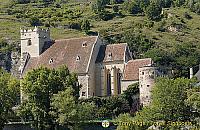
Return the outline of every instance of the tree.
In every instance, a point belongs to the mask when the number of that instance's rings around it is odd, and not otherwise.
[[[139,95],[139,84],[138,83],[134,83],[136,84],[129,85],[127,89],[127,90],[124,91],[121,96],[122,96],[122,98],[126,99],[128,101],[130,108],[137,107],[132,105],[134,105],[134,102],[138,102],[137,96]]]
[[[179,7],[183,5],[185,2],[185,0],[174,0],[174,2],[175,6]]]
[[[148,19],[153,20],[155,20],[160,19],[162,10],[161,6],[153,2],[151,2],[149,6],[146,8],[145,13]]]
[[[154,42],[152,41],[147,38],[146,37],[146,36],[140,33],[137,33],[140,31],[136,30],[129,30],[125,32],[124,33],[122,38],[122,42],[124,42],[128,43],[129,47],[131,52],[134,52],[133,55],[134,58],[138,57],[136,58],[140,57],[140,55],[147,51],[151,49],[152,46],[153,48]]]
[[[129,112],[130,110],[130,108],[128,104],[128,101],[123,98],[119,96],[115,97],[117,96],[112,96],[110,97],[101,98],[99,97],[94,97],[86,99],[80,101],[80,103],[93,103],[95,104],[97,109],[96,109],[94,114],[93,115],[94,118],[101,119],[105,119],[117,117],[119,114]]]
[[[128,13],[133,14],[137,14],[143,11],[142,10],[140,7],[140,4],[138,0],[138,2],[136,1],[126,1],[125,3],[124,1],[123,8],[125,11],[128,11]]]
[[[191,116],[190,107],[184,103],[187,98],[187,90],[189,90],[196,81],[192,79],[188,79],[182,78],[172,79],[165,77],[166,78],[161,78],[157,79],[155,86],[153,87],[152,94],[152,103],[149,107],[144,107],[142,110],[137,113],[134,120],[137,121],[142,121],[146,123],[147,124],[151,125],[150,121],[151,122],[166,121],[164,122],[171,121],[184,121],[182,122],[190,121],[190,114]],[[167,127],[169,126],[164,126]]]
[[[116,14],[119,10],[119,7],[117,5],[113,5],[113,10]]]
[[[39,18],[35,17],[31,17],[29,20],[30,25],[33,26],[37,26],[41,25],[41,22]]]
[[[84,19],[81,24],[81,29],[87,34],[89,32],[90,28],[90,24],[89,20],[85,19]]]
[[[95,11],[93,12],[97,14],[103,11],[104,11],[105,3],[104,1],[106,0],[95,0],[92,4],[92,10]]]
[[[196,122],[196,125],[199,129],[200,127],[200,87],[197,85],[195,85],[195,86],[188,90],[187,93],[188,97],[186,101],[186,105],[187,103],[191,108],[192,114],[190,115],[192,115],[191,119],[192,117],[192,120]]]
[[[0,69],[0,129],[3,129],[5,123],[7,123],[9,119],[9,115],[10,117],[12,112],[13,113],[12,107],[13,107],[19,103],[20,86],[19,81],[13,77],[8,73]]]
[[[11,51],[13,50],[14,46],[10,45],[5,41],[7,40],[1,39],[0,40],[0,62],[4,64],[1,64],[0,67],[2,67],[6,70],[10,71],[11,67],[11,59],[10,54],[11,56]]]
[[[72,94],[75,99],[78,100],[79,94],[79,87],[77,84],[77,78],[75,74],[71,74],[67,68],[67,67],[64,66],[57,69],[50,69],[42,67],[38,68],[39,69],[34,69],[26,74],[22,80],[21,83],[21,87],[23,94],[23,98],[24,96],[23,102],[19,109],[18,114],[20,116],[26,120],[31,122],[33,126],[34,127],[38,129],[53,129],[55,120],[52,117],[50,113],[54,110],[51,109],[51,98],[60,91],[63,91],[69,88],[72,88],[73,90]]]
[[[61,91],[57,94],[56,94],[52,97],[52,101],[51,105],[54,110],[51,114],[56,118],[56,122],[58,122],[58,123],[66,126],[69,128],[73,128],[78,126],[82,124],[82,122],[85,122],[89,120],[93,119],[94,112],[93,112],[95,108],[95,105],[91,103],[80,103],[78,104],[76,99],[74,98],[73,93],[74,90],[70,87],[65,90],[66,91]]]

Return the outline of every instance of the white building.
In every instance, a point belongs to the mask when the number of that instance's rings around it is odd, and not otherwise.
[[[71,72],[75,72],[78,76],[78,80],[82,87],[80,91],[80,97],[87,98],[93,96],[108,96],[121,94],[129,85],[134,83],[139,82],[139,69],[147,65],[152,65],[153,63],[150,58],[144,59],[133,60],[128,46],[126,43],[106,45],[100,38],[99,36],[91,36],[79,38],[64,39],[60,40],[51,41],[50,36],[49,30],[36,28],[32,30],[21,30],[21,52],[22,62],[20,70],[22,76],[29,70],[36,68],[40,66],[45,66],[51,68],[56,68],[65,64]],[[142,80],[139,84],[144,84],[147,80]]]

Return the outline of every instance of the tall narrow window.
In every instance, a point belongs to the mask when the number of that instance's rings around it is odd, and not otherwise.
[[[111,75],[109,71],[107,74],[107,96],[111,96]]]
[[[117,84],[118,94],[121,94],[121,76],[120,69],[118,69],[117,72]]]

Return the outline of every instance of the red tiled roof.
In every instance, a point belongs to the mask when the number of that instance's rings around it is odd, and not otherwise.
[[[70,71],[78,73],[86,73],[88,64],[90,57],[91,52],[95,43],[97,39],[97,37],[95,36],[89,36],[91,37],[77,38],[68,39],[60,40],[56,40],[54,44],[44,52],[38,57],[34,58],[30,58],[25,68],[25,72],[26,71],[30,69],[36,68],[40,66],[43,66],[51,68],[56,68],[62,65],[66,65],[69,69]],[[83,44],[85,45],[83,48]]]
[[[130,80],[132,81],[139,80],[139,68],[149,65],[153,64],[152,63],[152,62],[151,58],[147,58],[145,59],[140,59],[132,60],[128,61],[128,62],[125,67],[124,75],[123,80]]]
[[[126,43],[119,43],[121,44],[116,44],[102,45],[100,48],[98,56],[96,62],[102,62],[117,61],[123,61],[125,56],[125,53],[127,45]]]

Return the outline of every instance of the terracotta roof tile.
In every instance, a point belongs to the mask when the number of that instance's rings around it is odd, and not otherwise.
[[[140,59],[132,60],[128,61],[128,62],[125,67],[124,73],[123,80],[130,80],[132,81],[139,80],[139,68],[143,67],[147,65],[151,65],[152,63],[152,62],[151,58],[148,58],[144,59]]]
[[[66,65],[69,69],[70,71],[78,73],[86,73],[88,64],[90,57],[90,55],[97,38],[96,36],[89,36],[91,37],[77,38],[60,40],[56,40],[54,44],[39,56],[40,57],[34,58],[30,58],[30,59],[26,66],[25,71],[29,70],[30,69],[36,68],[40,66],[43,66],[51,68],[56,68],[62,65]],[[84,47],[83,45],[84,43]]]
[[[116,44],[102,45],[100,48],[98,56],[96,62],[103,62],[118,61],[123,61],[125,56],[125,53],[127,45],[126,43],[119,43],[121,44]]]

